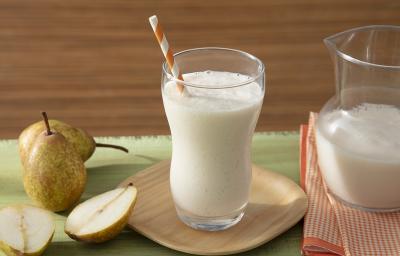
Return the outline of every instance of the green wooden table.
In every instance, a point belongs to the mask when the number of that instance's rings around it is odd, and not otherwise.
[[[129,154],[107,149],[98,149],[90,160],[86,163],[88,174],[88,183],[84,194],[81,200],[85,200],[95,195],[114,188],[124,179],[145,168],[171,156],[171,140],[169,136],[156,136],[152,137],[130,137],[108,138],[97,138],[97,142],[120,144],[130,149]],[[69,256],[74,255],[121,255],[183,255],[185,254],[163,247],[131,230],[127,229],[114,240],[102,244],[94,245],[80,243],[70,239],[63,231],[65,219],[68,212],[55,214],[56,224],[56,231],[52,243],[46,251],[45,255]],[[285,175],[298,183],[299,181],[298,132],[280,132],[278,133],[257,133],[253,139],[252,155],[254,163]],[[0,141],[0,207],[10,204],[19,203],[31,203],[24,191],[21,176],[21,168],[18,152],[17,141],[13,140]],[[300,239],[303,226],[299,223],[285,233],[271,241],[242,255],[300,255]],[[4,255],[0,251],[0,256]]]

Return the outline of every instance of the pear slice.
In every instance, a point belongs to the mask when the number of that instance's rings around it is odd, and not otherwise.
[[[136,201],[137,193],[137,189],[130,183],[128,186],[115,189],[96,196],[82,203],[75,207],[68,217],[65,224],[65,233],[69,235],[71,238],[79,241],[100,243],[111,239],[120,233],[127,223]]]
[[[14,206],[10,206],[0,209],[0,247],[6,255],[14,256],[15,255],[27,255],[32,256],[41,255],[50,243],[55,230],[55,224],[52,216],[49,211],[37,207],[26,205],[18,205]]]

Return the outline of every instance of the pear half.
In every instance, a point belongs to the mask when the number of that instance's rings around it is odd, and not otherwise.
[[[55,230],[55,224],[52,216],[49,211],[37,207],[26,205],[19,205],[15,206],[10,206],[0,209],[0,247],[6,255],[14,256],[15,255],[27,255],[32,256],[41,255],[50,243]]]
[[[128,186],[115,189],[96,196],[82,203],[75,207],[68,217],[65,224],[65,233],[69,235],[71,238],[79,241],[99,243],[109,240],[119,234],[126,225],[130,216],[136,201],[137,193],[137,189],[130,183]]]

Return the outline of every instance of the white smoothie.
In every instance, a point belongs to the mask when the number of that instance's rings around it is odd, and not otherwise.
[[[261,108],[263,97],[263,92],[259,85],[254,82],[247,85],[226,89],[218,89],[225,85],[247,81],[249,77],[235,73],[212,71],[183,74],[185,81],[197,84],[207,85],[216,89],[205,89],[186,86],[183,95],[179,93],[174,82],[167,83],[163,89],[163,100],[166,113],[172,135],[173,151],[170,176],[171,190],[175,203],[182,209],[198,216],[207,217],[223,216],[244,208],[248,201],[251,178],[251,168],[250,149],[252,137]]]
[[[368,208],[400,208],[400,109],[393,106],[373,104],[363,104],[346,112],[342,110],[335,110],[325,115],[323,124],[318,126],[317,133],[317,140],[318,160],[324,179],[334,194],[351,203]]]

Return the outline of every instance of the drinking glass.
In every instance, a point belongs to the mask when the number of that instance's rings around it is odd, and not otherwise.
[[[211,231],[222,230],[230,227],[239,222],[243,215],[249,199],[251,180],[251,141],[261,108],[264,95],[264,65],[259,59],[247,53],[238,50],[222,48],[198,48],[184,51],[175,54],[175,61],[184,76],[184,80],[179,80],[171,75],[166,62],[162,66],[162,92],[163,102],[172,137],[172,156],[170,172],[170,188],[178,216],[186,224],[193,228]],[[177,84],[184,85],[183,94],[177,88]]]

